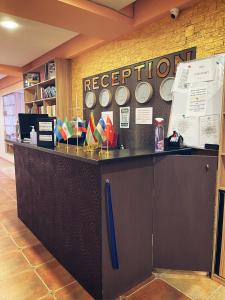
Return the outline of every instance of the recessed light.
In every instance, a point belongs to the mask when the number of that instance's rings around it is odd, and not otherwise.
[[[6,21],[3,21],[0,23],[2,27],[9,29],[15,29],[19,26],[18,25],[16,22],[12,21],[8,21],[10,20]]]

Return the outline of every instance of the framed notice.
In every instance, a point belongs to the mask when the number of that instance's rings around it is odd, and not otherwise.
[[[120,128],[129,128],[130,120],[130,107],[120,107]]]
[[[37,146],[47,148],[54,149],[54,128],[55,118],[39,118],[41,119],[37,119]]]

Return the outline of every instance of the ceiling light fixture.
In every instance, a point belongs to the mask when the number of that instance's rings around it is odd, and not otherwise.
[[[18,25],[16,22],[8,20],[4,21],[3,21],[0,23],[2,27],[9,29],[15,29],[19,26]]]

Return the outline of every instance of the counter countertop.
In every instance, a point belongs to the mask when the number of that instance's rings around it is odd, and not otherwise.
[[[160,152],[155,152],[154,149],[147,148],[143,149],[134,149],[114,150],[110,150],[108,154],[104,150],[102,156],[99,152],[88,152],[84,151],[82,147],[79,147],[78,153],[76,146],[69,145],[68,147],[64,144],[60,144],[60,146],[57,146],[54,150],[36,146],[37,145],[32,145],[27,143],[23,143],[13,140],[9,140],[14,144],[18,145],[22,147],[29,148],[39,151],[45,152],[68,157],[95,164],[100,164],[115,161],[127,159],[138,158],[153,156],[165,155],[174,154],[190,154],[193,148],[185,148],[176,150],[172,150]]]

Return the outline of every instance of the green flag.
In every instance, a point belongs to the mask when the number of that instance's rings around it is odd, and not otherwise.
[[[71,124],[67,119],[66,117],[62,126],[63,129],[66,135],[67,139],[71,138],[74,134],[73,129]]]

